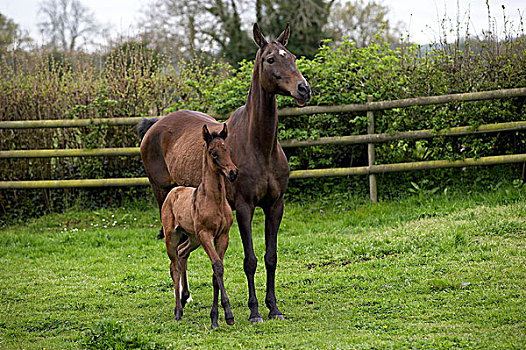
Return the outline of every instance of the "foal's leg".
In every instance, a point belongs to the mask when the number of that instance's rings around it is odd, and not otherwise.
[[[275,286],[275,275],[277,263],[277,236],[279,227],[282,219],[284,208],[284,200],[282,196],[268,208],[264,208],[265,218],[265,242],[266,246],[265,263],[267,275],[266,296],[265,302],[270,311],[269,314],[269,318],[284,319],[283,315],[276,305]]]
[[[244,269],[247,279],[249,295],[248,304],[250,311],[249,321],[253,323],[264,322],[258,311],[258,301],[256,296],[254,278],[257,265],[257,259],[255,255],[253,246],[251,225],[254,212],[254,207],[244,202],[236,202],[236,216],[244,250]]]
[[[180,231],[173,228],[173,224],[172,222],[168,224],[164,223],[163,227],[165,234],[165,240],[168,254],[171,260],[170,269],[171,276],[173,280],[174,286],[174,293],[176,301],[176,305],[174,311],[176,321],[181,320],[183,313],[183,307],[181,301],[180,287],[181,281],[181,272],[180,261],[177,250],[177,245],[179,241]]]
[[[226,232],[220,233],[218,237],[216,237],[215,242],[215,248],[217,253],[219,257],[219,262],[217,265],[220,263],[219,269],[221,273],[217,274],[219,278],[218,279],[218,286],[221,291],[221,304],[224,310],[225,314],[225,320],[228,325],[234,325],[234,317],[232,312],[230,306],[229,300],[224,286],[223,271],[223,262],[224,256],[228,247],[229,241],[228,229]],[[214,287],[214,298],[216,298],[216,293]],[[216,273],[216,268],[214,268],[214,276]]]
[[[193,235],[186,236],[189,234],[185,233],[186,240],[182,243],[179,242],[177,249],[178,254],[180,263],[181,270],[181,292],[182,306],[185,307],[186,303],[192,300],[190,296],[188,280],[187,275],[187,261],[189,256],[191,252],[198,248],[200,244],[199,240]]]
[[[181,300],[183,308],[184,308],[186,304],[192,300],[191,296],[190,296],[188,279],[187,268],[187,258],[183,258],[179,257],[180,264],[181,270]]]
[[[230,304],[224,288],[223,277],[224,268],[221,260],[213,244],[214,237],[211,233],[204,231],[200,231],[198,234],[199,239],[205,251],[211,260],[213,272],[213,284],[214,288],[212,308],[210,314],[212,323],[211,326],[212,329],[218,327],[218,298],[219,290],[221,290],[221,303],[225,310],[225,318],[230,325],[234,323],[234,318],[230,308]]]

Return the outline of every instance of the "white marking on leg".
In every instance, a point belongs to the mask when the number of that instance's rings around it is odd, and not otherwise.
[[[186,271],[186,277],[187,289],[189,292],[188,276],[187,269]],[[193,301],[193,300],[190,293],[189,294],[189,298],[188,296],[187,303],[188,303],[192,301]]]
[[[182,286],[182,282],[183,281],[179,280],[179,296],[181,300],[182,298],[182,293],[183,289]]]

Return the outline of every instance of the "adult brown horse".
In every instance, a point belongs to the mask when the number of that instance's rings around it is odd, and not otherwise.
[[[290,30],[289,24],[276,40],[267,42],[256,23],[253,29],[253,38],[259,49],[256,55],[252,80],[246,104],[235,111],[226,122],[229,132],[227,143],[232,149],[232,159],[240,171],[236,183],[227,183],[227,199],[235,211],[244,249],[244,269],[248,282],[250,315],[249,320],[254,323],[264,321],[259,313],[254,283],[257,260],[253,247],[251,224],[256,205],[261,207],[265,215],[265,234],[266,252],[264,257],[267,274],[266,304],[270,311],[269,318],[284,319],[276,304],[275,289],[275,275],[277,260],[277,235],[284,209],[284,195],[288,182],[290,168],[285,155],[278,141],[278,120],[276,94],[292,96],[298,106],[303,106],[310,100],[311,92],[309,85],[295,65],[296,57],[285,48],[288,41]],[[205,123],[211,131],[219,132],[221,124],[207,114],[191,111],[177,111],[157,121],[144,119],[138,126],[139,135],[143,138],[141,145],[141,154],[147,175],[160,208],[168,192],[177,185],[196,186],[201,182],[202,152],[202,128]]]

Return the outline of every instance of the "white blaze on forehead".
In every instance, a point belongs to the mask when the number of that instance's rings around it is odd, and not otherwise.
[[[279,55],[284,56],[286,56],[286,51],[282,49],[279,50]]]

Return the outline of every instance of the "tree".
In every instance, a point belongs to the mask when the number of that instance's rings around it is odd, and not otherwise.
[[[15,48],[19,46],[23,43],[31,41],[26,32],[22,31],[19,27],[19,25],[9,18],[0,13],[0,51],[3,52],[7,51],[9,49]]]
[[[330,6],[334,0],[294,0],[288,1],[266,0],[154,0],[141,25],[145,30],[145,40],[156,45],[162,45],[166,48],[175,47],[185,56],[203,53],[221,56],[235,67],[241,59],[253,59],[257,47],[253,44],[251,32],[252,24],[257,21],[267,37],[276,37],[282,32],[286,24],[290,23],[292,28],[289,49],[296,54],[311,57],[315,54],[321,39],[327,37],[322,30],[327,22]]]
[[[295,0],[287,1],[265,0],[256,0],[256,13],[257,21],[265,34],[270,37],[275,37],[280,34],[287,23],[290,23],[292,29],[288,47],[290,51],[299,56],[305,56],[311,58],[315,55],[322,39],[328,38],[328,34],[323,30],[327,23],[330,11],[334,0],[327,1],[321,0]]]
[[[364,47],[373,41],[376,35],[380,35],[386,41],[392,43],[397,43],[400,36],[399,24],[392,26],[387,18],[388,8],[374,0],[367,1],[363,0],[348,1],[335,3],[331,10],[326,29],[335,41],[339,41],[343,36],[347,36],[348,38],[356,43],[357,47]]]
[[[88,44],[94,36],[98,35],[100,31],[100,27],[97,22],[93,13],[78,0],[45,0],[40,3],[39,14],[43,20],[39,24],[40,29],[48,41],[48,45],[55,49],[60,49],[64,51],[74,51],[82,44]]]
[[[246,1],[224,0],[154,0],[142,21],[141,26],[144,30],[143,36],[145,41],[149,42],[162,52],[169,52],[188,57],[193,57],[203,54],[221,56],[234,66],[242,59],[252,57],[256,47],[252,43],[247,31],[242,28],[239,8],[245,9]]]

